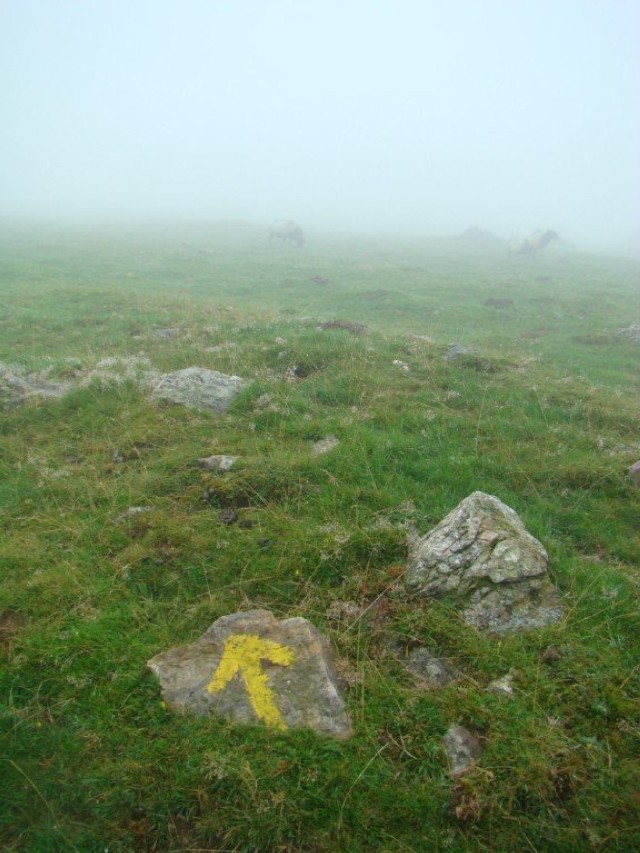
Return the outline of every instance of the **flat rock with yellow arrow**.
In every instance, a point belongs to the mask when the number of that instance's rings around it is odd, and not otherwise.
[[[175,710],[190,710],[199,714],[212,713],[239,723],[264,725],[278,731],[302,727],[339,738],[349,737],[352,733],[350,721],[337,688],[337,678],[331,659],[328,643],[309,621],[298,617],[279,621],[267,610],[253,610],[220,617],[195,643],[171,649],[152,658],[147,665],[159,679],[164,701]]]

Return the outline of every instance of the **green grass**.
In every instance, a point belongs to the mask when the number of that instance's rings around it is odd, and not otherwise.
[[[60,401],[36,401],[0,414],[0,841],[9,851],[224,851],[632,850],[640,848],[639,791],[640,495],[626,478],[626,468],[639,457],[639,347],[615,332],[640,320],[638,269],[629,260],[548,253],[534,260],[457,252],[453,243],[311,241],[304,251],[269,248],[261,234],[195,230],[171,234],[14,233],[0,238],[0,361],[65,378],[107,356],[145,354],[160,371],[198,364],[252,380],[224,417],[152,405],[133,383],[78,389]],[[145,661],[168,647],[192,641],[224,613],[265,606],[279,617],[304,615],[327,634],[351,687],[344,690],[356,734],[341,744],[299,730],[280,734],[167,712]],[[473,632],[446,602],[409,602],[394,591],[406,560],[406,523],[425,532],[475,488],[495,494],[515,509],[550,553],[550,572],[567,607],[564,622],[540,632],[496,638]],[[438,649],[465,674],[462,680],[439,691],[421,692],[388,651],[397,640]],[[450,723],[462,723],[481,733],[485,750],[477,766],[457,781],[450,779],[440,741]],[[386,620],[349,625],[328,621],[327,610],[336,599],[369,604],[382,595]],[[443,359],[451,341],[475,347],[495,367],[490,373]],[[196,458],[218,452],[241,457],[226,475],[205,474],[194,465]],[[517,692],[512,700],[484,691],[488,682],[512,670]],[[320,323],[338,318],[368,325],[363,335],[320,330]],[[232,505],[253,526],[221,525],[219,509]],[[341,442],[332,452],[314,457],[311,443],[332,434]],[[149,505],[153,511],[114,525],[128,506]],[[490,296],[514,300],[504,311],[484,305]],[[162,327],[182,330],[173,340],[153,337]]]

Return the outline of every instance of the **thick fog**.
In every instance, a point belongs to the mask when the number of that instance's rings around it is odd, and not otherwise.
[[[622,245],[640,233],[640,5],[632,0],[326,0],[4,0],[0,5],[0,216],[34,216],[56,220],[146,217],[180,219],[238,218],[267,225],[276,218],[294,218],[308,228],[414,234],[455,234],[474,224],[503,236],[551,227],[575,244]]]

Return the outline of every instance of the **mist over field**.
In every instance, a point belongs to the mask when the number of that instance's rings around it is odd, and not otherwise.
[[[640,241],[640,57],[637,50],[640,8],[630,0],[524,0],[454,0],[450,3],[384,2],[315,3],[202,0],[92,0],[6,0],[0,8],[0,214],[5,222],[21,219],[69,221],[241,219],[266,226],[276,218],[294,218],[306,228],[412,235],[453,234],[475,225],[506,238],[552,228],[573,245],[626,249]]]

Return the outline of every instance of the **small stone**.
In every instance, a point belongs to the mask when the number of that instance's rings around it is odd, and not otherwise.
[[[282,732],[290,728],[309,728],[323,734],[343,739],[352,735],[351,724],[337,686],[338,680],[327,641],[308,620],[298,617],[277,621],[269,611],[253,610],[224,616],[211,625],[202,637],[191,644],[169,650],[152,658],[147,665],[160,681],[163,699],[173,710],[188,710],[198,714],[211,713],[240,724],[263,724],[276,732]]]
[[[219,519],[222,524],[228,526],[232,525],[238,521],[238,514],[235,509],[229,508],[225,508],[220,511],[219,515]]]
[[[545,649],[541,656],[542,661],[546,663],[551,663],[556,662],[561,660],[563,656],[560,650],[555,647],[551,646]]]
[[[510,697],[514,695],[513,681],[515,676],[509,673],[504,676],[489,683],[486,689],[488,692],[492,692],[497,694],[506,695]]]
[[[496,298],[492,297],[485,300],[485,306],[492,307],[496,309],[505,309],[513,307],[513,300],[509,298]]]
[[[423,647],[418,647],[409,651],[407,655],[399,657],[403,667],[420,681],[425,686],[431,688],[439,688],[447,685],[459,677],[460,673],[456,669],[445,657],[440,657]]]
[[[636,488],[640,487],[640,461],[638,461],[629,467],[629,476],[633,484]]]
[[[442,742],[449,758],[451,775],[456,776],[466,772],[478,759],[482,752],[482,748],[477,737],[463,726],[452,724],[443,738]]]
[[[458,343],[452,343],[444,356],[445,360],[457,363],[461,366],[473,369],[479,372],[492,372],[496,369],[489,360],[483,357],[474,349]]]
[[[392,363],[393,363],[393,365],[406,372],[410,372],[410,368],[409,364],[403,361],[398,359],[394,359]]]
[[[208,471],[219,472],[226,472],[230,470],[238,459],[240,457],[221,454],[222,455],[212,455],[208,457],[201,458],[197,460],[196,464],[201,468]]]
[[[152,330],[151,335],[154,338],[160,340],[170,340],[175,339],[179,337],[181,333],[181,329],[177,328],[167,328],[163,329],[156,329]]]
[[[328,452],[338,446],[340,443],[339,439],[333,435],[330,435],[325,438],[315,442],[312,448],[313,455],[321,455]]]
[[[153,506],[132,506],[114,520],[114,524],[119,524],[143,514],[153,511]]]
[[[327,619],[331,621],[344,624],[350,626],[358,621],[362,616],[366,609],[355,602],[351,601],[336,600],[332,602],[326,612]]]

